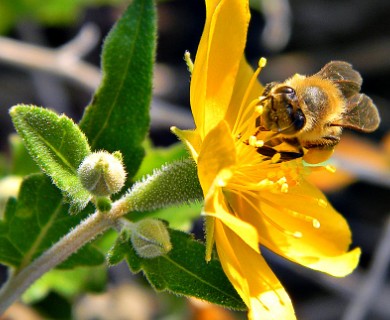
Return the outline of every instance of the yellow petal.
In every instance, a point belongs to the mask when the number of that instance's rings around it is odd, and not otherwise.
[[[295,262],[310,268],[340,277],[347,275],[355,269],[359,260],[360,248],[347,252],[351,241],[351,233],[347,223],[343,217],[334,210],[320,191],[307,182],[302,181],[298,186],[290,187],[288,193],[274,193],[268,192],[263,194],[259,193],[257,201],[252,203],[258,207],[258,213],[253,215],[253,208],[248,215],[244,206],[240,217],[256,227],[260,236],[262,236],[261,243],[273,251]]]
[[[261,255],[250,248],[231,229],[227,227],[220,221],[216,220],[216,228],[215,233],[217,249],[220,260],[225,273],[249,309],[248,318],[252,320],[257,319],[278,319],[291,320],[295,319],[294,311],[290,299],[288,295]]]
[[[233,91],[232,97],[226,114],[225,119],[229,124],[232,129],[238,120],[242,122],[248,121],[252,115],[253,111],[245,112],[245,109],[251,101],[257,98],[262,94],[263,88],[259,81],[255,81],[251,88],[248,88],[254,72],[252,68],[248,63],[244,57],[241,58],[240,64],[238,73],[236,77],[236,82]],[[243,102],[244,97],[247,94],[246,100],[248,101]],[[246,115],[239,119],[239,114]],[[241,110],[242,107],[244,110]]]
[[[198,176],[205,196],[206,196],[215,179],[223,169],[228,168],[236,163],[236,156],[234,142],[229,127],[225,121],[221,121],[213,130],[211,130],[204,140],[201,147],[198,159]]]
[[[228,227],[250,247],[256,252],[260,253],[259,248],[259,238],[256,229],[251,225],[239,219],[232,214],[234,213],[230,213],[221,187],[214,186],[206,197],[205,200],[205,206],[203,212],[203,214],[209,217],[213,217],[220,220],[222,223]]]
[[[201,146],[201,142],[200,137],[197,131],[191,130],[181,130],[176,127],[171,127],[171,131],[184,143],[186,147],[193,159],[197,162],[198,156]]]
[[[218,123],[223,119],[228,108],[240,63],[243,54],[246,41],[247,30],[250,17],[248,5],[248,1],[236,0],[213,0],[211,1],[206,1],[206,22],[196,57],[191,82],[191,105],[195,123],[202,137]]]

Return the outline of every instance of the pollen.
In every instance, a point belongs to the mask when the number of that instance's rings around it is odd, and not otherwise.
[[[259,139],[257,139],[257,137],[253,135],[249,137],[248,141],[249,145],[254,147],[259,148],[263,146],[264,146],[264,141]]]
[[[248,142],[250,146],[254,146],[257,140],[256,136],[253,135],[249,137]]]
[[[259,106],[258,104],[255,108],[255,113],[260,116],[261,115],[262,115],[264,111],[264,107],[261,103]]]
[[[288,191],[288,187],[289,187],[287,183],[283,183],[281,186],[281,192],[283,193],[287,193]]]

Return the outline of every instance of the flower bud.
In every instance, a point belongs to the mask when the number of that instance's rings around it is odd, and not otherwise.
[[[91,154],[85,158],[83,162],[80,165],[77,171],[82,185],[94,195],[97,196],[109,196],[121,190],[125,183],[126,177],[126,173],[122,161],[121,153],[117,152],[111,154],[105,151],[100,151]]]
[[[160,220],[154,219],[144,219],[135,224],[131,236],[131,241],[134,248],[137,253],[140,257],[149,259],[158,257],[167,254],[171,250],[172,246],[170,240],[170,236],[168,232],[167,228],[164,222]]]

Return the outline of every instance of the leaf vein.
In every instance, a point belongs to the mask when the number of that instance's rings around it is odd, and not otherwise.
[[[101,136],[108,126],[109,121],[112,113],[115,107],[121,91],[121,88],[123,88],[126,79],[129,72],[130,65],[133,57],[138,37],[140,32],[141,22],[143,19],[143,13],[145,9],[145,3],[144,1],[141,11],[140,9],[141,14],[139,14],[140,19],[138,19],[137,24],[135,30],[135,36],[133,40],[132,45],[129,51],[130,52],[129,57],[126,64],[125,70],[122,74],[119,87],[111,104],[108,109],[107,116],[103,124],[100,129],[96,134],[91,144],[91,148],[94,149],[97,142],[100,136]],[[101,82],[104,83],[105,79]]]

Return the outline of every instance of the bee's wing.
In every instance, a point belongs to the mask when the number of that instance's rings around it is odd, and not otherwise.
[[[322,68],[316,75],[321,77],[321,78],[330,80],[337,85],[343,94],[345,98],[351,97],[360,91],[362,83],[362,79],[361,75],[357,71],[353,69],[351,64],[343,61],[331,61]]]
[[[377,109],[375,105],[371,99],[367,95],[363,94],[355,94],[346,101],[346,109],[342,116],[340,122],[331,125],[341,126],[363,132],[371,132],[377,129],[379,125],[380,121],[380,117]]]

